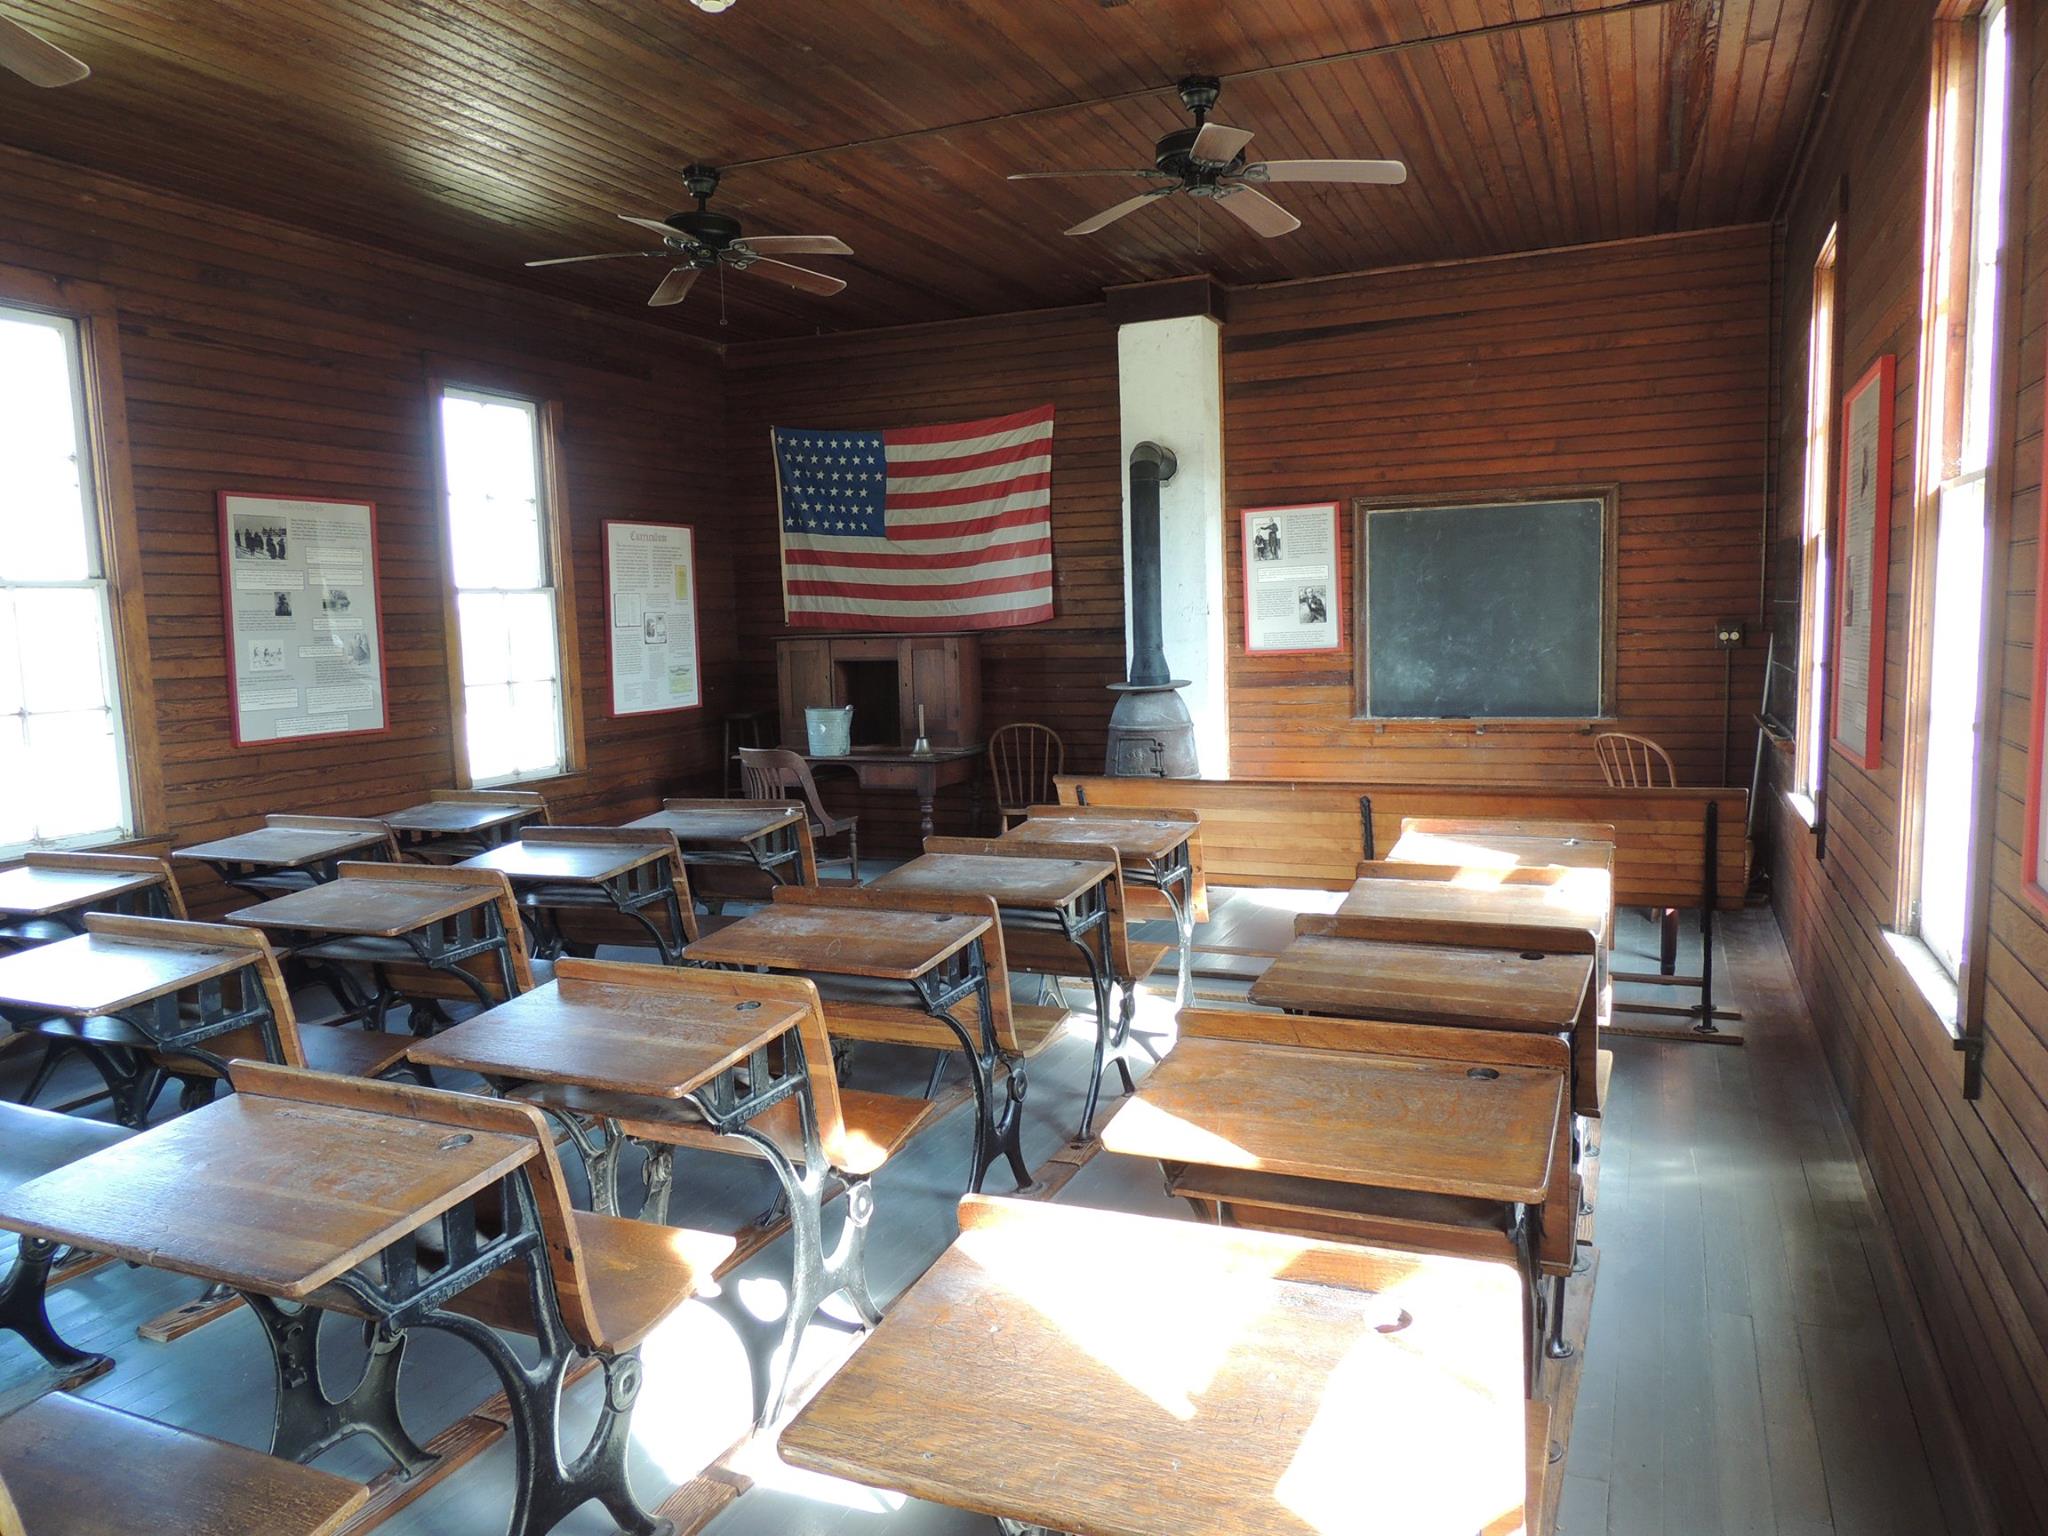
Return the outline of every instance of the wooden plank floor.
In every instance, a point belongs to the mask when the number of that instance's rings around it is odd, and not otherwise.
[[[1835,1095],[1783,971],[1783,953],[1768,913],[1752,911],[1726,925],[1731,998],[1748,1012],[1749,1046],[1738,1050],[1616,1039],[1613,1101],[1603,1130],[1597,1232],[1602,1264],[1566,1466],[1559,1529],[1567,1536],[1778,1532],[1794,1536],[1967,1531],[1940,1488],[1892,1332],[1909,1316],[1885,1280],[1870,1207]],[[270,1367],[252,1320],[232,1315],[173,1345],[138,1341],[135,1325],[188,1297],[190,1282],[115,1265],[64,1287],[52,1301],[58,1325],[84,1345],[114,1351],[119,1366],[88,1393],[128,1409],[256,1445],[267,1433]],[[771,1346],[778,1325],[780,1242],[740,1267],[716,1299],[687,1307],[647,1345],[648,1383],[636,1425],[635,1482],[650,1507],[741,1438],[749,1410],[747,1352]],[[989,1522],[789,1471],[757,1444],[736,1470],[753,1484],[706,1527],[710,1536],[988,1536]],[[875,1291],[886,1300],[920,1273],[953,1236],[952,1210],[967,1154],[968,1117],[956,1112],[881,1174],[872,1248]],[[500,1529],[509,1507],[510,1448],[501,1441],[380,1528],[397,1536],[463,1536]],[[404,1399],[409,1422],[424,1439],[489,1398],[494,1384],[465,1347],[428,1335],[409,1354]],[[769,1203],[766,1172],[737,1158],[678,1159],[678,1220],[734,1230]],[[1034,1168],[1057,1155],[1077,1115],[1087,1046],[1076,1036],[1033,1062],[1025,1141]],[[1056,1199],[1176,1216],[1153,1168],[1104,1155],[1081,1165]],[[922,1083],[923,1067],[912,1053],[864,1052],[860,1082],[878,1088]],[[321,1464],[367,1480],[382,1459],[359,1445],[339,1447]],[[0,1339],[0,1385],[26,1373],[30,1356],[12,1337]],[[1632,913],[1623,927],[1629,964],[1653,951],[1650,927]],[[593,1505],[560,1528],[584,1536],[612,1529]],[[844,1341],[816,1328],[806,1356],[822,1366]],[[350,1379],[349,1339],[338,1329],[337,1385]],[[1165,1006],[1149,999],[1140,1028],[1168,1027]],[[589,1384],[569,1394],[587,1423]]]

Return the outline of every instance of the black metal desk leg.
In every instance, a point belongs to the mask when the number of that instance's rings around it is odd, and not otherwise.
[[[66,1374],[61,1385],[67,1390],[90,1381],[114,1368],[113,1357],[79,1350],[64,1341],[48,1319],[46,1304],[49,1276],[58,1251],[56,1244],[23,1236],[11,1270],[0,1284],[0,1330],[14,1331],[50,1365]]]
[[[375,1323],[366,1324],[370,1337],[370,1356],[359,1382],[344,1398],[330,1399],[320,1381],[317,1337],[324,1314],[318,1307],[304,1306],[289,1310],[265,1295],[243,1292],[243,1299],[263,1329],[276,1368],[277,1386],[271,1454],[306,1463],[334,1445],[359,1433],[371,1436],[409,1478],[439,1460],[415,1441],[401,1423],[397,1392],[406,1336]]]

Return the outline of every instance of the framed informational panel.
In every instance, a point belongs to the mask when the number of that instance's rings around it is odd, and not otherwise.
[[[1331,503],[1249,509],[1242,513],[1245,649],[1252,654],[1283,654],[1336,651],[1343,649],[1343,593],[1339,560],[1338,505]]]
[[[379,732],[388,728],[377,555],[376,510],[372,503],[311,500],[222,491],[219,495],[223,602],[233,738],[238,746],[304,738]]]
[[[1616,490],[1605,489],[1411,505],[1379,505],[1361,497],[1355,503],[1359,572],[1358,706],[1362,718],[1414,720],[1554,719],[1593,720],[1610,715],[1613,681]]]
[[[611,712],[615,717],[701,707],[702,695],[693,528],[679,525],[608,521],[603,524],[611,687]]]
[[[1836,533],[1836,632],[1831,737],[1835,750],[1866,770],[1880,766],[1892,474],[1894,356],[1882,355],[1844,395],[1841,414],[1843,435],[1840,504]]]

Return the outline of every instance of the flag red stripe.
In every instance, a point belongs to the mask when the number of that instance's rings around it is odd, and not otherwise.
[[[1050,593],[1051,579],[1048,571],[1037,571],[1022,575],[956,583],[938,583],[908,588],[889,584],[833,581],[793,577],[787,585],[791,595],[814,594],[854,598],[861,597],[906,602],[916,601],[942,603],[950,599],[1040,590]]]
[[[1047,437],[1008,446],[943,458],[889,460],[890,478],[918,477],[959,473],[967,470],[1020,461],[1049,454],[1051,439]]]
[[[953,423],[937,426],[886,429],[881,433],[885,444],[927,444],[950,441],[958,441],[1010,431],[1052,420],[1054,408],[1046,406],[1004,416],[963,423]]]
[[[893,544],[913,545],[921,541],[971,537],[997,533],[1006,528],[1035,527],[1049,529],[1046,506],[1032,505],[986,516],[945,523],[933,523],[892,530],[889,541]],[[785,542],[787,553],[816,549],[830,552],[842,542],[857,537],[872,543],[874,535],[832,535],[805,533],[786,533]]]
[[[923,510],[991,500],[1032,491],[1045,490],[1049,496],[1050,472],[1040,472],[999,481],[968,485],[940,491],[908,492],[888,492],[887,505],[891,510]]]
[[[908,569],[970,567],[998,561],[1052,553],[1052,544],[1048,535],[1010,543],[992,544],[972,549],[926,553],[849,550],[838,551],[821,548],[790,548],[787,562],[792,566],[829,566],[871,568]]]
[[[1054,616],[1051,602],[1029,608],[1009,609],[991,613],[914,616],[852,613],[831,609],[802,607],[793,599],[787,621],[792,627],[882,631],[892,633],[937,631],[954,632],[967,628],[988,628],[1013,627],[1041,622]]]

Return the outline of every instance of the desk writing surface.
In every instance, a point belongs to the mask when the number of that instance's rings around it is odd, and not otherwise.
[[[765,1000],[743,1009],[734,998],[692,997],[673,991],[579,981],[551,981],[413,1045],[407,1054],[414,1062],[473,1071],[486,1076],[577,1085],[610,1092],[677,1099],[746,1058],[750,1051],[795,1029],[807,1009]]]
[[[1340,1016],[1550,1032],[1564,1031],[1575,1024],[1596,961],[1592,954],[1554,954],[1310,936],[1296,938],[1251,986],[1249,997],[1264,1006]]]
[[[0,1228],[285,1299],[302,1298],[535,1155],[532,1139],[486,1131],[453,1132],[447,1124],[236,1093],[0,1195]]]
[[[600,883],[671,853],[667,847],[656,842],[638,846],[611,844],[560,844],[514,840],[460,862],[462,867],[499,870],[516,884],[558,883]]]
[[[147,943],[90,933],[0,956],[0,1007],[42,1010],[53,1016],[88,1017],[112,1012],[240,969],[256,960],[256,951],[199,945]]]
[[[1195,1037],[1182,1039],[1103,1128],[1102,1145],[1110,1152],[1204,1166],[1251,1170],[1423,1193],[1538,1204],[1548,1190],[1558,1117],[1564,1110],[1564,1072],[1502,1064],[1491,1078],[1470,1076],[1466,1062],[1380,1055]]]
[[[803,807],[790,801],[785,810],[737,803],[729,807],[700,806],[664,808],[626,823],[631,828],[654,828],[671,831],[686,848],[694,845],[743,843],[793,825],[804,818]]]
[[[966,1203],[961,1238],[893,1304],[883,1322],[782,1432],[780,1452],[792,1465],[964,1509],[1093,1536],[1495,1536],[1524,1529],[1526,1474],[1519,1280],[1511,1266],[1332,1244],[1058,1205],[993,1200],[1000,1219],[974,1217]]]
[[[1099,885],[1115,871],[1109,862],[1062,858],[1020,858],[981,854],[926,853],[869,882],[869,889],[989,896],[1000,906],[1048,911],[1068,905]]]
[[[948,913],[902,912],[868,908],[835,908],[776,904],[762,909],[689,945],[684,954],[693,963],[767,967],[779,971],[913,981],[985,934],[991,925],[987,918]]]
[[[160,874],[23,865],[0,871],[0,914],[24,917],[41,917],[108,900],[163,883]]]
[[[1468,926],[1504,925],[1572,932],[1604,933],[1606,909],[1604,893],[1591,900],[1585,888],[1572,885],[1528,885],[1440,879],[1412,880],[1374,877],[1358,879],[1336,910],[1338,916],[1397,920],[1415,925],[1419,938]]]
[[[408,879],[386,880],[360,876],[345,876],[337,880],[287,894],[229,913],[229,921],[270,929],[385,937],[396,937],[496,900],[496,892],[488,885],[461,886]]]
[[[369,846],[384,844],[386,834],[381,825],[367,829],[351,830],[265,826],[173,851],[172,858],[198,861],[244,863],[290,869]]]
[[[1614,844],[1577,838],[1408,831],[1403,833],[1386,856],[1391,861],[1467,866],[1479,869],[1540,865],[1613,870]]]
[[[520,805],[445,800],[426,802],[378,818],[393,831],[450,835],[473,833],[523,819],[535,814],[533,808]]]
[[[1002,834],[1009,840],[1054,844],[1087,844],[1113,846],[1126,863],[1166,857],[1197,832],[1197,823],[1185,821],[1160,821],[1137,816],[1125,817],[1090,816],[1083,818],[1032,817]]]

